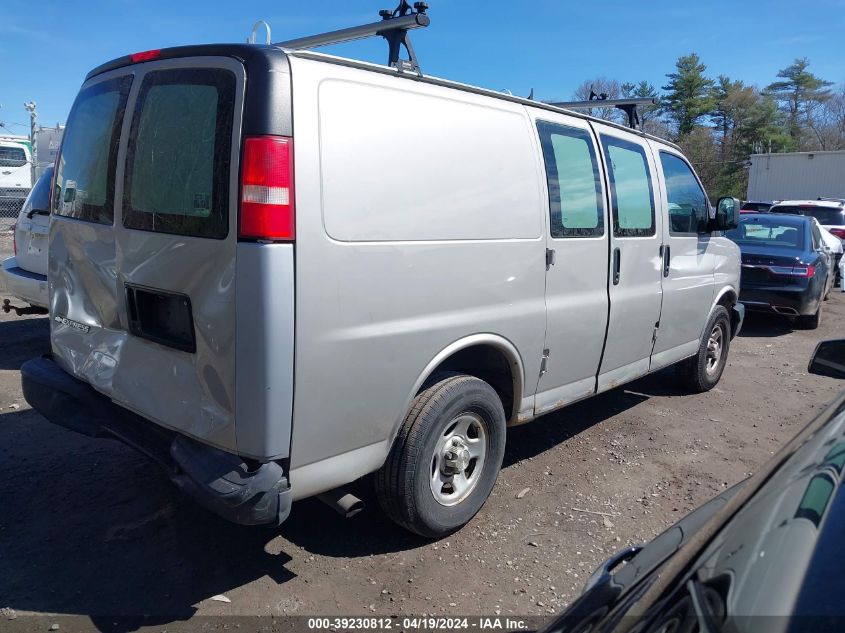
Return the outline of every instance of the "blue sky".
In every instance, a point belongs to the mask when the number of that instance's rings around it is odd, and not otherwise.
[[[845,80],[845,0],[757,0],[643,1],[609,0],[593,2],[494,0],[484,3],[461,0],[430,0],[432,25],[412,38],[424,72],[526,96],[532,87],[538,99],[568,98],[583,80],[603,75],[623,81],[649,80],[660,88],[678,56],[697,51],[712,77],[722,73],[763,87],[798,55],[811,59],[811,71],[838,84]],[[22,102],[36,100],[42,125],[63,123],[86,71],[107,60],[136,51],[181,44],[244,41],[257,18],[270,22],[274,41],[372,21],[380,8],[392,8],[399,0],[235,0],[1,0],[0,19],[0,120],[23,134],[28,118]],[[381,41],[344,45],[329,52],[382,62],[387,48]]]

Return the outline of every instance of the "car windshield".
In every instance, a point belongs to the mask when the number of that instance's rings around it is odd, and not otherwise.
[[[837,207],[829,207],[809,205],[779,205],[772,208],[770,212],[777,213],[804,215],[814,217],[823,225],[840,225],[845,224],[845,210]]]
[[[803,222],[789,221],[768,215],[763,217],[742,218],[738,227],[727,232],[727,237],[738,244],[773,246],[792,249],[801,248],[804,242],[804,227]]]

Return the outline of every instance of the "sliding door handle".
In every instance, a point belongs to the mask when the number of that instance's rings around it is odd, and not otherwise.
[[[663,276],[668,278],[670,270],[670,253],[671,251],[670,246],[666,245],[663,248]]]
[[[613,253],[613,285],[618,285],[620,280],[621,270],[621,252],[619,247],[615,247]]]

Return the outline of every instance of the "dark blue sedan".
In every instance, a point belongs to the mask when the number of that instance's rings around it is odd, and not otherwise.
[[[814,329],[819,325],[823,301],[829,294],[834,276],[832,257],[825,245],[816,222],[809,216],[752,213],[743,215],[737,228],[727,232],[727,236],[740,246],[742,268],[739,299],[749,311],[763,311],[798,318],[798,323],[805,328]]]

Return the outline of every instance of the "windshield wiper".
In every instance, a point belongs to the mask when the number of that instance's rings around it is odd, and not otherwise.
[[[27,213],[26,217],[28,218],[26,219],[32,219],[34,215],[42,215],[49,216],[50,214],[51,213],[47,210],[41,209],[32,209],[31,211]]]
[[[719,628],[716,623],[712,607],[705,594],[701,583],[694,577],[687,580],[686,587],[691,599],[694,611],[699,624],[700,633],[719,633]]]

